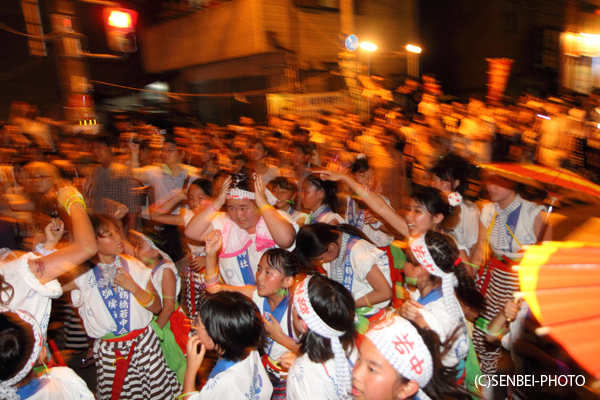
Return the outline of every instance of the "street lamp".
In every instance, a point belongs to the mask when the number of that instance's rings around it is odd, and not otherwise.
[[[417,53],[417,54],[421,53],[422,49],[420,47],[408,44],[406,47],[406,50],[413,53]]]
[[[408,75],[412,76],[419,77],[419,55],[422,50],[420,47],[413,45],[409,44],[405,47],[407,51],[407,71]]]
[[[368,57],[368,72],[369,84],[371,84],[370,77],[370,56],[371,52],[373,52],[377,50],[377,46],[375,44],[367,42],[361,42],[360,45],[361,49],[367,51]],[[367,113],[368,121],[370,121],[370,94],[368,97],[368,108]],[[370,90],[372,90],[371,87]]]

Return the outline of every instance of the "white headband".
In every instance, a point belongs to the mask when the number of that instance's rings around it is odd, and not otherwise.
[[[442,289],[445,305],[450,318],[452,322],[462,322],[464,318],[464,315],[461,307],[455,295],[454,288],[458,286],[458,281],[454,273],[447,273],[441,270],[435,263],[429,251],[425,242],[425,233],[410,241],[410,249],[420,265],[427,269],[430,274],[442,278]]]
[[[419,386],[417,396],[419,400],[430,399],[421,389],[425,387],[431,379],[433,374],[433,361],[430,353],[421,336],[410,322],[398,316],[394,316],[379,323],[366,333],[366,337],[373,343],[395,370],[408,380],[413,380],[417,382]]]
[[[152,240],[145,235],[139,232],[135,231],[132,230],[131,232],[140,237],[153,249],[158,251],[162,258],[171,263],[173,263],[173,261],[171,257],[165,252],[160,249]]]
[[[305,280],[298,285],[295,291],[294,300],[294,306],[299,316],[303,319],[310,330],[326,338],[330,339],[336,367],[336,373],[337,393],[339,398],[346,398],[351,389],[351,370],[346,355],[339,339],[345,332],[336,330],[328,326],[319,316],[314,310],[310,302],[308,291],[308,285],[312,276],[308,276]]]
[[[21,319],[32,327],[33,333],[33,350],[23,369],[11,378],[5,381],[0,381],[0,398],[8,400],[20,400],[20,397],[13,386],[25,378],[35,364],[39,357],[43,343],[43,336],[41,328],[35,318],[28,313],[20,310],[12,310],[8,309],[1,311],[3,313],[12,312],[17,314]]]
[[[227,190],[227,199],[250,200],[255,200],[255,193],[244,190],[237,188]],[[265,191],[267,198],[268,203],[271,205],[275,205],[278,200],[267,188]]]

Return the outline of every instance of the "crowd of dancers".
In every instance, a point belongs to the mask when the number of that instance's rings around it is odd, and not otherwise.
[[[165,131],[128,117],[118,120],[113,131],[86,138],[69,139],[58,145],[59,156],[40,152],[8,162],[3,168],[3,259],[0,271],[0,399],[90,399],[94,396],[75,372],[65,367],[37,369],[50,359],[46,342],[53,301],[65,294],[75,312],[69,321],[82,323],[89,352],[83,363],[95,364],[97,399],[406,399],[530,397],[514,388],[477,388],[476,375],[549,371],[558,374],[576,367],[566,357],[550,352],[540,338],[524,340],[534,323],[526,303],[513,301],[520,282],[511,268],[524,255],[523,247],[551,237],[551,228],[544,227],[545,207],[523,198],[516,184],[492,173],[481,177],[482,199],[471,192],[472,166],[464,150],[447,135],[435,135],[440,120],[423,105],[421,111],[432,134],[421,144],[399,113],[381,114],[365,129],[356,116],[339,111],[306,122],[294,117],[271,119],[269,129],[258,128],[247,118],[231,129],[170,127]],[[419,165],[419,155],[432,147],[436,151]]]

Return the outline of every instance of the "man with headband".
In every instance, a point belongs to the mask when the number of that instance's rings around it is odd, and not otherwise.
[[[44,334],[35,318],[26,312],[19,310],[5,310],[0,313],[0,375],[0,399],[9,400],[35,400],[39,399],[52,400],[92,400],[94,397],[87,387],[84,381],[69,368],[63,367],[57,367],[47,370],[39,379],[34,375],[33,366],[42,365],[47,353],[44,344]]]
[[[205,235],[215,230],[220,230],[223,236],[223,247],[219,256],[219,273],[213,276],[206,277],[207,289],[217,284],[220,276],[227,285],[238,286],[255,285],[255,273],[263,253],[270,248],[277,247],[293,250],[298,225],[285,212],[276,210],[273,206],[278,200],[265,187],[262,177],[256,176],[254,191],[251,190],[251,183],[245,174],[238,174],[227,179],[217,197],[192,219],[185,229],[186,237],[195,240],[202,240]],[[218,212],[225,203],[227,207],[227,212]]]

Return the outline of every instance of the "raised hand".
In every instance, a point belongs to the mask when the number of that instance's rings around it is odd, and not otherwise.
[[[227,191],[228,191],[231,184],[232,177],[228,176],[223,183],[219,193],[213,202],[214,208],[218,210],[225,204],[226,200]]]
[[[122,204],[118,206],[113,215],[113,217],[117,220],[121,220],[126,216],[129,211],[128,207]]]
[[[400,315],[404,318],[408,320],[414,321],[418,317],[420,316],[419,308],[423,308],[423,306],[417,302],[412,299],[409,299],[403,303],[401,308]]]
[[[133,279],[129,273],[122,268],[119,268],[116,273],[115,279],[115,283],[120,286],[124,289],[132,293],[134,293],[141,288]]]
[[[46,244],[51,245],[55,245],[59,242],[62,237],[64,233],[64,222],[59,219],[52,219],[49,224],[45,227],[44,231],[46,239]]]
[[[187,346],[187,368],[196,371],[199,369],[205,355],[206,351],[206,347],[198,336],[194,335],[188,339]]]
[[[333,181],[337,181],[342,180],[345,175],[345,173],[340,171],[329,170],[325,169],[320,169],[318,170],[314,170],[313,173],[318,174],[319,174],[321,179],[326,180]]]
[[[274,318],[272,314],[268,313],[264,313],[262,317],[265,328],[266,333],[268,337],[276,341],[283,334],[283,330],[280,325],[278,321]]]
[[[222,235],[220,230],[215,230],[204,236],[204,240],[206,244],[205,249],[207,255],[212,256],[216,256],[221,248],[223,240]]]
[[[508,322],[514,321],[520,308],[520,304],[518,304],[513,301],[508,300],[506,303],[503,311],[504,315]]]
[[[261,176],[257,174],[257,176],[255,180],[255,189],[256,203],[258,208],[260,208],[264,206],[269,204],[266,196],[265,189],[266,191],[266,186],[262,177],[263,176]]]

